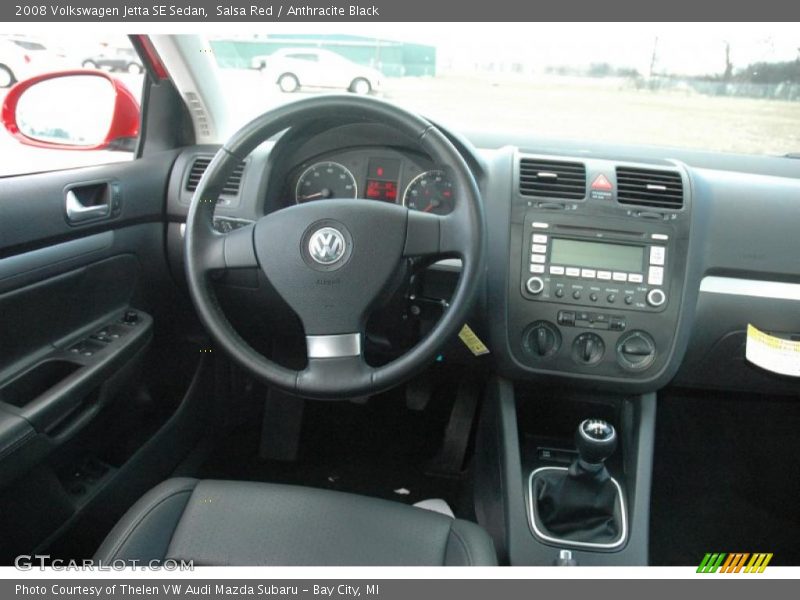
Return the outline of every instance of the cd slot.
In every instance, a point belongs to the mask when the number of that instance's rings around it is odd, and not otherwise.
[[[598,234],[619,237],[632,240],[645,240],[648,234],[641,232],[635,232],[611,229],[602,229],[594,227],[558,224],[554,224],[554,228],[561,232],[568,233],[572,233],[578,235],[589,235],[596,238]]]

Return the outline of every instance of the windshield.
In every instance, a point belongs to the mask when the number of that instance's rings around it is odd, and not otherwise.
[[[206,36],[227,93],[236,98],[237,126],[264,109],[307,95],[338,91],[367,93],[398,103],[442,124],[466,131],[528,133],[539,138],[563,138],[592,142],[628,143],[752,154],[782,155],[800,151],[800,42],[794,24],[536,24],[413,23],[403,24],[337,25],[337,31],[308,24],[276,29],[273,33]]]

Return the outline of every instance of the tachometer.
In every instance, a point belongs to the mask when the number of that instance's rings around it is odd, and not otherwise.
[[[312,165],[305,170],[298,179],[295,192],[296,203],[333,198],[344,198],[353,199],[357,197],[357,186],[353,174],[345,167],[338,163],[330,161],[324,161]]]
[[[442,215],[450,213],[453,209],[454,203],[454,194],[453,183],[443,170],[431,170],[423,173],[414,178],[406,188],[403,198],[403,205],[410,209]]]

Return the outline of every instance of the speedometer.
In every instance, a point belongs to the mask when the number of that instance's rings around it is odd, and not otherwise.
[[[414,178],[406,188],[403,198],[403,205],[410,209],[442,215],[450,213],[453,209],[454,203],[454,196],[453,183],[443,170],[431,170],[423,173]]]
[[[357,197],[357,185],[352,172],[342,165],[331,161],[326,161],[313,164],[300,174],[295,191],[295,198],[297,203],[333,198],[342,198],[353,199]]]

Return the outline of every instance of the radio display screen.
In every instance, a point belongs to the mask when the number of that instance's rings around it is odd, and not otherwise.
[[[631,272],[641,272],[643,267],[644,247],[553,238],[550,261],[551,264]]]

